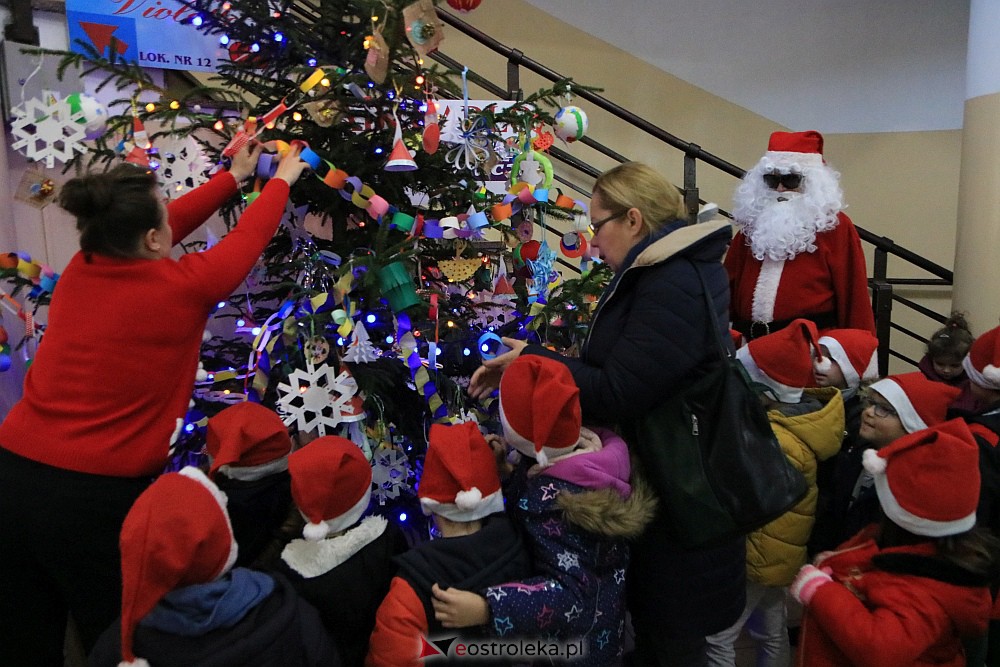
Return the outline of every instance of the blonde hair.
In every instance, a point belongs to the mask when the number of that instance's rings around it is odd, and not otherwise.
[[[634,207],[641,212],[647,234],[654,232],[665,224],[686,217],[686,212],[680,192],[674,185],[657,171],[645,164],[636,161],[622,164],[602,173],[597,179],[593,188],[593,195],[600,195],[602,204],[610,211],[626,211]]]

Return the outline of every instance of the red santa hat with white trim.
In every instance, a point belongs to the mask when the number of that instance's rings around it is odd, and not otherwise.
[[[548,465],[548,459],[571,452],[579,442],[582,425],[582,416],[578,389],[571,373],[563,363],[539,355],[520,355],[502,374],[499,389],[499,415],[505,438],[509,444],[522,454],[535,459],[543,466]]]
[[[208,474],[213,480],[219,471],[233,479],[252,481],[287,470],[288,466],[287,458],[292,444],[287,428],[277,413],[257,403],[243,402],[226,408],[208,420],[206,432],[206,447],[212,461]]]
[[[821,134],[813,130],[798,132],[786,132],[780,131],[772,133],[770,137],[767,151],[762,159],[768,165],[768,170],[789,171],[824,165],[823,152],[823,138]]]
[[[473,421],[452,425],[435,424],[431,426],[422,475],[418,489],[418,496],[425,515],[436,514],[457,522],[470,522],[504,510],[503,498],[493,452]]]
[[[288,456],[288,467],[291,480],[291,495],[297,507],[308,522],[303,529],[303,536],[307,541],[316,542],[351,527],[362,517],[370,502],[372,479],[371,465],[356,444],[345,438],[337,436],[325,436],[316,439]]]
[[[890,520],[911,533],[931,537],[942,537],[966,532],[974,527],[981,485],[978,446],[964,419],[954,419],[899,438],[884,448],[866,450],[863,455],[863,466],[873,475],[877,495],[884,513]]]
[[[978,337],[973,343],[962,364],[971,382],[985,389],[1000,390],[1000,327],[996,327]]]
[[[887,377],[872,384],[869,389],[878,393],[886,399],[897,413],[903,427],[907,433],[913,433],[944,422],[948,408],[957,398],[961,392],[960,388],[927,379],[920,371]]]
[[[815,323],[807,319],[797,319],[782,329],[753,340],[736,351],[736,358],[742,363],[752,381],[765,385],[779,402],[796,403],[800,401],[804,388],[814,386],[813,360],[814,354],[819,361],[823,358],[818,346],[818,333]]]
[[[123,522],[120,538],[122,582],[121,643],[123,660],[119,667],[149,667],[149,663],[134,653],[133,640],[136,627],[167,593],[181,587],[211,582],[223,576],[236,563],[237,547],[226,509],[226,495],[197,468],[185,467],[180,472],[161,475],[138,497]]]
[[[877,356],[878,340],[870,331],[858,329],[832,329],[825,331],[818,341],[820,346],[825,346],[829,353],[829,358],[818,357],[815,362],[816,371],[824,372],[830,368],[832,360],[837,362],[849,388],[858,388],[862,382],[869,382],[878,379],[878,360]]]

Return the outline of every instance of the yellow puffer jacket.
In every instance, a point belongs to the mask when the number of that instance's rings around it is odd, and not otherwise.
[[[806,560],[806,546],[814,523],[817,499],[817,461],[826,460],[839,452],[844,433],[845,413],[840,391],[832,387],[827,388],[806,389],[804,398],[810,397],[822,403],[823,407],[817,410],[789,417],[777,408],[768,412],[769,421],[784,453],[796,468],[804,474],[808,484],[808,491],[801,501],[785,514],[747,536],[747,575],[749,579],[768,586],[788,586]]]

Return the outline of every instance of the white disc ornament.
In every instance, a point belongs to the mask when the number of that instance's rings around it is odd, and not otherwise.
[[[559,109],[553,120],[553,127],[555,135],[566,142],[571,143],[584,137],[588,129],[588,119],[586,113],[578,107],[573,105],[569,105]]]
[[[73,93],[65,98],[68,103],[73,114],[82,113],[82,117],[76,121],[85,126],[85,135],[88,140],[94,140],[105,134],[107,130],[108,113],[106,107],[94,96],[84,93]]]

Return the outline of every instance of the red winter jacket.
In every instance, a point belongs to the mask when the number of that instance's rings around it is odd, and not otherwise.
[[[819,587],[805,610],[795,665],[813,667],[855,666],[862,667],[909,667],[921,665],[960,667],[966,664],[961,641],[963,637],[979,636],[985,633],[992,603],[987,585],[976,585],[971,574],[935,557],[935,545],[930,542],[908,546],[880,549],[873,539],[875,525],[856,535],[820,565],[832,568],[834,582]]]

